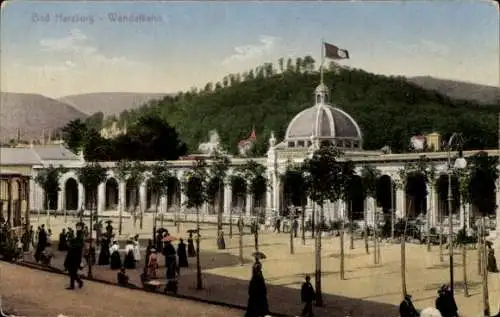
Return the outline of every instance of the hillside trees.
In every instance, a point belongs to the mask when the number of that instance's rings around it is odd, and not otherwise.
[[[242,74],[230,74],[226,87],[220,83],[218,89],[213,89],[214,83],[209,83],[199,92],[190,91],[149,103],[141,108],[128,111],[120,116],[119,125],[130,124],[146,114],[161,117],[177,130],[181,139],[185,141],[191,151],[195,150],[210,130],[216,129],[220,135],[223,146],[233,153],[237,153],[237,143],[247,137],[254,125],[257,132],[257,143],[263,146],[257,146],[251,155],[263,155],[267,149],[265,145],[270,131],[274,131],[279,139],[283,137],[289,121],[298,113],[313,104],[313,93],[320,80],[315,61],[309,56],[294,60],[290,59],[279,59],[277,67],[267,64],[258,67]],[[352,69],[335,65],[324,71],[325,82],[331,90],[331,100],[355,119],[361,127],[364,137],[364,148],[370,150],[379,149],[386,145],[391,146],[393,152],[401,152],[408,151],[409,138],[417,134],[436,131],[442,134],[444,139],[454,131],[461,131],[465,140],[464,149],[482,149],[496,146],[497,130],[496,116],[490,115],[497,112],[497,107],[482,107],[472,102],[455,101],[434,91],[429,91],[409,82],[403,77],[385,76],[372,74],[359,69]]]

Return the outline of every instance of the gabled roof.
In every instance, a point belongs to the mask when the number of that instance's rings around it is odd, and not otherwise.
[[[79,160],[79,157],[73,153],[61,144],[51,145],[33,146],[32,150],[36,153],[36,154],[42,161],[55,160]]]
[[[41,161],[37,154],[30,148],[0,148],[0,165],[36,165],[41,164]]]

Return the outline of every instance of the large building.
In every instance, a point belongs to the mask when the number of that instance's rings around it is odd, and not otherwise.
[[[245,216],[251,217],[259,210],[268,217],[286,210],[289,201],[284,192],[284,174],[289,164],[299,163],[309,156],[324,143],[333,144],[345,153],[345,158],[353,161],[359,174],[364,165],[373,165],[381,172],[377,187],[378,199],[370,198],[365,199],[355,195],[347,201],[326,202],[325,215],[326,219],[333,220],[345,219],[350,215],[355,221],[367,217],[369,223],[373,224],[378,210],[388,213],[393,209],[396,217],[416,217],[420,215],[432,226],[436,226],[440,220],[448,221],[446,197],[440,197],[435,186],[436,181],[448,174],[448,152],[428,152],[397,154],[391,154],[387,151],[363,151],[363,134],[355,119],[336,105],[329,102],[329,88],[322,83],[315,89],[313,105],[298,114],[289,122],[284,139],[279,141],[273,136],[269,140],[269,147],[266,157],[253,158],[232,158],[230,174],[238,166],[252,159],[266,167],[266,177],[270,185],[266,194],[261,197],[253,197],[249,194],[244,197],[232,190],[234,184],[226,180],[221,202],[225,216],[242,211]],[[2,166],[23,166],[24,172],[30,174],[30,205],[32,210],[45,210],[44,200],[46,196],[42,189],[33,180],[39,172],[51,164],[55,166],[62,165],[68,169],[60,179],[60,189],[50,209],[73,211],[89,209],[90,203],[86,190],[78,180],[76,171],[85,164],[83,157],[73,154],[61,145],[35,146],[27,148],[1,148]],[[166,195],[159,197],[148,185],[147,177],[139,187],[139,198],[138,205],[134,201],[133,189],[123,180],[119,179],[114,170],[115,162],[102,163],[109,169],[107,181],[98,187],[98,197],[97,210],[100,215],[117,215],[120,210],[126,214],[137,205],[144,212],[153,212],[156,208],[156,202],[159,201],[158,211],[169,217],[192,217],[193,211],[185,207],[186,198],[181,189],[181,180],[193,164],[192,160],[169,161],[173,174]],[[424,197],[409,197],[401,187],[400,171],[406,163],[417,161],[424,154],[436,167],[436,179],[427,184],[428,195]],[[454,221],[456,226],[469,225],[475,209],[467,204],[461,207],[458,199],[453,204]],[[208,205],[201,211],[205,220],[216,222],[216,206]],[[500,186],[497,185],[488,193],[493,206],[500,206]],[[433,148],[439,147],[439,137],[433,134],[428,139]],[[492,217],[498,219],[499,208],[494,207],[491,211]],[[307,213],[311,214],[313,203],[308,200]],[[498,156],[498,150],[488,150],[488,155]],[[465,157],[475,154],[477,151],[464,152]],[[500,234],[500,220],[494,225]]]

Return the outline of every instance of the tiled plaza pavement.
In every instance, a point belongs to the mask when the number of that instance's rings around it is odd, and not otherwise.
[[[68,278],[64,276],[33,270],[15,265],[1,262],[0,267],[1,276],[0,291],[2,302],[2,307],[4,311],[20,316],[39,317],[57,317],[60,313],[70,317],[162,317],[166,316],[185,317],[211,317],[215,316],[228,317],[238,317],[243,316],[243,311],[175,298],[139,292],[123,288],[86,281],[83,288],[71,291],[64,289]]]
[[[373,266],[373,254],[365,255],[363,241],[357,239],[354,251],[349,249],[349,242],[346,238],[346,280],[339,280],[339,238],[329,238],[323,240],[322,266],[323,270],[323,287],[325,307],[317,310],[319,316],[345,316],[347,312],[355,316],[397,316],[396,306],[401,300],[400,245],[382,245],[382,265]],[[238,235],[229,240],[226,229],[226,250],[216,250],[215,241],[215,231],[211,229],[202,231],[202,264],[205,290],[199,291],[195,290],[195,282],[194,259],[190,259],[190,267],[182,272],[179,293],[187,295],[240,305],[246,305],[248,283],[251,267],[251,254],[253,250],[253,237],[246,234],[244,253],[248,263],[243,266],[239,266],[238,253]],[[312,274],[314,270],[313,241],[309,239],[304,247],[299,238],[295,239],[295,255],[289,255],[289,234],[266,233],[260,236],[261,249],[268,257],[263,263],[264,275],[268,283],[270,307],[271,311],[295,315],[300,311],[300,299],[299,288],[305,274]],[[446,253],[444,263],[439,262],[438,247],[433,247],[432,252],[426,252],[426,246],[407,244],[407,286],[418,308],[433,306],[439,285],[448,282],[448,260]],[[482,311],[482,303],[480,279],[477,273],[476,251],[470,250],[468,258],[468,272],[471,297],[465,298],[461,287],[462,278],[461,254],[456,250],[455,264],[456,299],[462,316],[467,317],[478,317]],[[500,300],[500,274],[490,274],[489,281],[491,310],[496,313]],[[107,267],[94,270],[94,276],[112,281],[116,281],[116,273],[111,271]],[[140,268],[136,273],[129,272],[132,281],[138,284]],[[175,235],[176,229],[170,231]]]

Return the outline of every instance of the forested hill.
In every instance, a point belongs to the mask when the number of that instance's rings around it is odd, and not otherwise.
[[[272,130],[281,141],[289,122],[296,114],[314,103],[313,92],[319,81],[319,74],[311,57],[306,57],[285,63],[282,58],[277,67],[269,63],[242,74],[231,74],[215,84],[208,83],[202,91],[193,90],[152,102],[138,109],[121,113],[119,122],[131,124],[142,114],[151,113],[166,118],[177,130],[190,149],[195,150],[200,142],[206,142],[210,130],[217,130],[226,148],[235,153],[239,141],[247,137],[254,126],[257,134],[256,154],[263,154],[267,147],[267,140]],[[446,138],[451,132],[462,132],[466,140],[466,148],[480,149],[497,146],[497,117],[498,105],[482,106],[472,101],[456,101],[434,91],[425,90],[401,77],[390,77],[368,73],[362,70],[342,68],[332,62],[325,73],[325,83],[331,90],[331,102],[346,111],[359,123],[364,133],[364,149],[379,149],[386,145],[391,146],[394,152],[407,151],[410,137],[419,133],[440,132]]]

